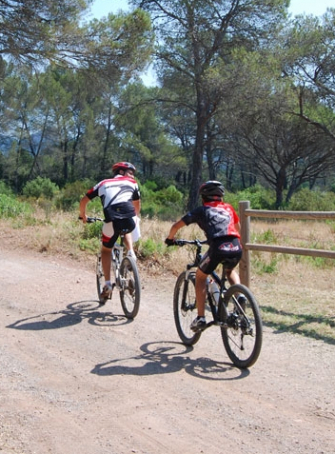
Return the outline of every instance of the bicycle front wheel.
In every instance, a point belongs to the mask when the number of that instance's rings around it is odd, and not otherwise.
[[[100,296],[102,292],[104,285],[104,275],[102,267],[101,258],[101,253],[97,254],[96,273],[96,278],[97,290],[98,298],[100,303],[103,304],[107,301],[108,298],[107,298],[102,301],[100,300]]]
[[[140,280],[137,266],[135,260],[131,257],[124,257],[121,263],[120,270],[120,296],[122,308],[124,313],[127,318],[131,319],[135,318],[138,313],[140,304],[140,294],[141,290],[140,285]]]
[[[261,351],[262,341],[262,322],[258,304],[250,290],[245,286],[241,284],[235,284],[230,287],[225,294],[223,303],[227,311],[221,304],[220,311],[220,321],[224,324],[221,328],[221,334],[226,351],[229,357],[236,366],[240,368],[246,368],[252,366],[257,360]]]
[[[190,328],[191,323],[197,314],[195,291],[195,273],[190,273],[187,280],[185,280],[186,272],[182,272],[179,276],[176,282],[174,292],[173,304],[175,325],[179,336],[184,345],[194,345],[200,338],[202,332],[193,332]]]

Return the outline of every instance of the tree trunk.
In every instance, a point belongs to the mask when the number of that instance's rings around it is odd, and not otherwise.
[[[285,187],[286,181],[286,174],[285,169],[280,169],[280,170],[277,175],[276,186],[276,197],[275,208],[278,209],[282,206],[283,200],[283,191]]]
[[[191,182],[188,205],[188,210],[194,209],[198,204],[198,194],[199,188],[202,182],[202,174],[204,151],[204,141],[205,133],[206,119],[203,110],[201,111],[199,108],[199,113],[197,116],[197,129],[196,136],[195,147],[192,158],[192,175]]]

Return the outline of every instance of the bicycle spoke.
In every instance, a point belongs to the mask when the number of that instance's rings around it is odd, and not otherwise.
[[[224,302],[228,315],[225,321],[225,326],[221,328],[222,339],[228,355],[235,365],[242,368],[249,367],[256,362],[261,349],[262,339],[262,324],[258,306],[251,292],[244,286],[239,284],[231,287],[226,293]],[[245,301],[242,307],[238,302],[238,298],[241,294],[245,297]],[[223,310],[221,310],[220,319],[226,318]]]
[[[195,277],[194,273],[189,274],[189,278],[185,283],[185,272],[179,276],[175,286],[174,295],[174,317],[177,330],[180,338],[185,345],[194,345],[199,339],[202,332],[195,333],[190,329],[190,325],[197,314],[195,294]]]
[[[139,309],[140,301],[140,282],[139,275],[137,267],[135,260],[131,257],[124,257],[121,264],[120,271],[120,279],[121,285],[120,294],[121,304],[125,315],[129,318],[134,318],[137,314]]]

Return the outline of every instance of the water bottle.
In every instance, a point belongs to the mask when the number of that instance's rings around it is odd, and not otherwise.
[[[216,282],[211,278],[210,278],[208,282],[208,290],[212,297],[213,303],[216,305],[218,305],[220,293],[220,290]]]

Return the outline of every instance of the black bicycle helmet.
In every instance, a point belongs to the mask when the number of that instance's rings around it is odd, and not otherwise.
[[[223,198],[225,193],[224,188],[224,186],[218,181],[213,180],[209,180],[201,185],[199,189],[199,193],[202,198],[216,200]]]
[[[123,171],[132,170],[135,174],[136,169],[134,165],[128,162],[118,162],[112,166],[112,170],[114,173],[115,174],[119,173],[120,170],[125,170]]]

